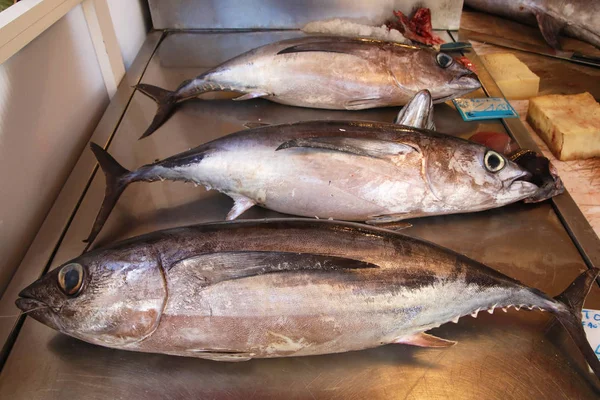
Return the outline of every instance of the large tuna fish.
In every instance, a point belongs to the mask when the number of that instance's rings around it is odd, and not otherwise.
[[[257,48],[234,58],[210,70],[195,78],[184,82],[173,92],[146,84],[139,84],[137,88],[155,100],[159,107],[155,118],[142,137],[148,136],[164,123],[178,103],[210,91],[234,91],[244,93],[235,100],[244,100],[261,97],[280,103],[296,106],[328,109],[355,110],[379,107],[405,105],[418,90],[429,89],[436,104],[472,91],[480,87],[479,81],[471,71],[445,53],[436,52],[432,49],[370,39],[319,36],[285,40]]]
[[[501,206],[534,196],[540,187],[527,181],[532,176],[529,172],[500,154],[481,145],[461,139],[407,126],[363,121],[316,121],[260,127],[237,132],[160,161],[129,171],[122,167],[100,146],[92,144],[92,149],[106,175],[107,184],[105,198],[87,242],[92,243],[124,189],[132,182],[168,180],[192,182],[228,194],[235,202],[226,219],[232,220],[254,205],[293,215],[375,223],[389,223],[415,217],[479,211]],[[427,113],[420,115],[404,112],[400,119],[423,125],[429,124]]]
[[[35,319],[63,333],[94,344],[120,349],[195,357],[224,361],[242,361],[254,358],[316,355],[365,349],[392,343],[401,343],[429,347],[448,347],[456,342],[429,335],[426,331],[464,316],[511,307],[543,310],[552,313],[565,328],[598,376],[600,372],[600,363],[586,339],[581,322],[581,306],[600,269],[592,269],[582,274],[559,297],[553,298],[466,257],[421,240],[365,225],[318,220],[281,220],[214,223],[156,232],[86,253],[55,269],[22,291],[16,305]]]
[[[538,26],[547,43],[555,48],[560,48],[559,37],[560,33],[564,32],[568,35],[590,43],[600,48],[600,1],[596,0],[465,0],[465,5],[490,13],[495,14],[529,24]]]

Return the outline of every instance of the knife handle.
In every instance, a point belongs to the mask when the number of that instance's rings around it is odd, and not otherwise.
[[[583,54],[578,52],[574,52],[571,58],[571,60],[578,62],[584,63],[588,65],[591,65],[596,67],[600,67],[600,57],[592,56]]]

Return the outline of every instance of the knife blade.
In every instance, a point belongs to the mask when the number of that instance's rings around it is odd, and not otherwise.
[[[448,42],[434,47],[435,50],[449,52],[455,51],[459,51],[463,50],[472,49],[472,47],[471,43],[467,42]]]
[[[460,40],[473,40],[484,43],[493,44],[499,46],[542,55],[581,64],[600,68],[600,57],[582,54],[578,52],[557,50],[533,44],[501,38],[467,29],[462,28],[458,31]]]

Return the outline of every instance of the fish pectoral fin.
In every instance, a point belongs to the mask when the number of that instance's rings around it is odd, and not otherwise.
[[[179,260],[167,268],[168,273],[178,274],[182,279],[197,281],[199,286],[206,287],[225,281],[248,278],[274,273],[280,274],[288,272],[295,273],[302,272],[329,273],[333,275],[337,273],[347,274],[352,271],[358,271],[366,269],[378,269],[378,265],[359,260],[349,258],[307,253],[300,253],[265,251],[223,251],[196,255]]]
[[[408,218],[407,213],[403,213],[399,214],[395,214],[376,216],[364,222],[371,225],[376,225],[381,228],[393,230],[400,230],[409,228],[413,226],[410,222],[404,222],[401,220]]]
[[[371,98],[358,99],[350,100],[344,103],[344,108],[347,110],[359,110],[371,108],[375,108],[379,107],[384,104],[385,104],[380,97],[373,97]]]
[[[275,151],[296,147],[301,148],[307,148],[322,149],[370,157],[377,158],[381,158],[414,152],[421,152],[416,146],[404,143],[377,139],[352,138],[339,136],[340,137],[322,137],[293,139],[280,145]]]
[[[272,125],[268,123],[256,122],[247,122],[242,125],[246,128],[249,129],[261,128],[262,127],[268,126]]]
[[[561,49],[559,38],[560,33],[564,27],[566,25],[553,17],[549,15],[544,13],[538,12],[536,16],[539,28],[544,38],[548,44],[552,47],[556,49]]]
[[[206,359],[214,361],[229,362],[240,362],[247,361],[253,358],[256,355],[253,353],[230,351],[221,350],[201,349],[190,349],[186,351],[191,353],[195,357]]]
[[[398,338],[393,340],[392,343],[413,345],[414,346],[422,347],[443,348],[450,347],[456,344],[457,342],[441,338],[422,332],[406,337]]]
[[[234,204],[233,206],[227,215],[226,220],[230,221],[235,219],[243,213],[250,208],[255,205],[254,201],[244,196],[236,195],[229,195],[234,199]]]
[[[257,91],[259,92],[253,92],[247,93],[239,97],[234,98],[233,100],[236,101],[241,101],[253,99],[257,98],[266,97],[270,95],[269,93],[265,92]]]

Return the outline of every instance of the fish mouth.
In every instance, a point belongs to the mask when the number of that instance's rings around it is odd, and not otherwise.
[[[533,177],[531,173],[527,171],[522,171],[515,176],[504,181],[504,188],[517,189],[525,192],[529,195],[538,191],[540,188],[529,180]]]
[[[450,81],[449,86],[453,89],[453,93],[449,95],[436,97],[432,99],[435,104],[447,101],[466,94],[476,90],[480,88],[481,84],[478,79],[476,74],[472,73],[468,73],[459,76]]]
[[[532,178],[532,174],[530,172],[526,171],[522,171],[517,175],[509,180],[509,185],[513,184],[514,182],[521,181],[532,183],[528,181],[528,180]]]
[[[36,310],[47,309],[51,308],[45,303],[36,299],[25,297],[20,297],[15,301],[15,305],[22,311],[25,313],[29,313]]]
[[[523,200],[526,203],[536,203],[541,202],[561,194],[564,193],[565,189],[561,179],[558,176],[554,182],[546,183],[540,187],[533,195]]]
[[[52,308],[46,303],[34,297],[30,292],[29,288],[25,288],[18,294],[19,298],[15,302],[16,306],[25,313],[29,313],[36,309],[40,309],[44,308],[52,310]]]
[[[526,203],[534,203],[541,202],[563,193],[565,189],[562,181],[558,174],[558,172],[552,164],[553,163],[548,162],[548,169],[549,177],[547,177],[542,174],[541,182],[536,182],[535,175],[532,180],[539,188],[533,195],[523,200]]]
[[[459,76],[455,78],[451,81],[451,85],[456,86],[454,87],[465,89],[463,90],[473,91],[480,88],[481,84],[476,73],[469,72]]]
[[[55,317],[58,310],[56,310],[46,303],[29,295],[25,289],[19,294],[19,298],[15,301],[15,305],[25,314],[42,323],[60,332],[61,327]]]

